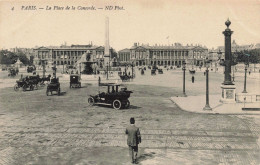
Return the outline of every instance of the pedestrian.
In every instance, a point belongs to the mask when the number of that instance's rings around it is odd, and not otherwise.
[[[251,71],[249,71],[249,76],[251,73]]]
[[[124,132],[128,135],[127,140],[127,144],[129,147],[129,154],[131,157],[132,163],[137,164],[137,159],[136,161],[137,157],[138,149],[138,144],[141,143],[141,135],[138,127],[135,126],[135,120],[132,116],[132,118],[130,118],[130,127],[129,125],[126,129],[126,132]]]
[[[204,70],[204,77],[206,73]]]
[[[195,79],[193,75],[192,74],[192,82],[193,84]]]

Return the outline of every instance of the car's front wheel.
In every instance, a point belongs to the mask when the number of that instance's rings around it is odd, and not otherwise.
[[[121,101],[119,100],[114,100],[113,103],[113,108],[116,109],[120,109],[122,105]]]
[[[93,97],[89,97],[88,100],[89,105],[92,106],[93,106],[95,102]]]

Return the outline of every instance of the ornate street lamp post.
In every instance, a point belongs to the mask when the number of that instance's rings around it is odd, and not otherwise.
[[[56,69],[57,71],[56,64],[54,62],[53,65],[52,69],[54,73],[53,72],[55,79],[56,77]]]
[[[46,62],[48,60],[44,59],[41,59],[41,63],[43,68],[43,77],[45,77],[45,76],[46,68],[45,70]]]
[[[210,61],[206,60],[206,104],[204,108],[202,109],[205,110],[212,110],[212,109],[209,104],[209,69],[208,71],[209,66],[209,62]]]
[[[244,83],[244,89],[242,93],[247,93],[246,89],[246,85],[247,71],[247,65],[245,63],[245,69],[243,70],[245,70]]]
[[[132,80],[134,77],[134,67],[133,69],[134,65],[134,60],[132,63]]]
[[[232,83],[231,76],[231,68],[233,60],[232,61],[231,43],[231,36],[233,32],[229,27],[231,23],[228,18],[228,20],[224,23],[227,27],[223,33],[225,37],[225,59],[224,64],[225,68],[224,75],[224,81],[221,86],[222,92],[222,96],[220,101],[223,103],[234,103],[236,102],[235,97],[235,92],[236,86]]]
[[[108,64],[109,65],[107,61],[107,81],[108,79],[108,66],[109,68]]]
[[[183,73],[183,96],[186,97],[187,96],[185,92],[185,76],[186,66],[186,62],[183,63],[183,69],[182,67]]]
[[[247,93],[246,89],[246,85],[247,71],[247,66],[249,66],[249,57],[251,55],[245,54],[248,58],[248,61],[246,62],[245,63],[245,70],[244,68],[245,72],[244,83],[244,89],[242,93]]]

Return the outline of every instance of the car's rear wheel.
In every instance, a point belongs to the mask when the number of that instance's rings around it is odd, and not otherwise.
[[[92,106],[93,106],[95,102],[93,97],[89,97],[88,100],[89,105]]]
[[[120,109],[122,106],[122,104],[120,100],[114,100],[113,103],[113,108],[116,109]]]
[[[19,88],[17,84],[14,86],[14,90],[17,91],[18,91]]]

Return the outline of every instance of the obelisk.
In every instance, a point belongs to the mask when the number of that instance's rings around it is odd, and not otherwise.
[[[229,27],[231,23],[228,18],[228,20],[224,23],[227,27],[223,33],[225,37],[225,63],[224,61],[225,68],[225,72],[224,81],[222,85],[221,84],[222,92],[221,102],[226,103],[235,103],[235,90],[236,88],[234,84],[232,83],[231,78],[231,68],[232,60],[231,43],[231,36],[233,32]]]
[[[110,53],[109,38],[109,19],[110,18],[106,17],[105,22],[105,43],[104,58],[104,66],[106,67],[110,65],[109,63],[110,61]]]

